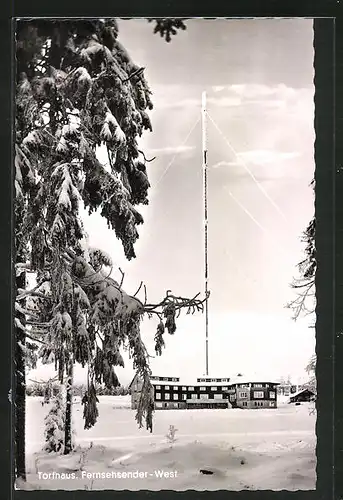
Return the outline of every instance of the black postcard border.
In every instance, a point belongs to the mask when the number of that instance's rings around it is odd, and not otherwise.
[[[315,491],[280,491],[204,492],[194,491],[180,492],[168,491],[152,492],[108,491],[86,492],[93,495],[109,498],[115,495],[117,499],[124,500],[133,496],[144,498],[162,497],[167,500],[175,495],[197,498],[207,496],[225,498],[228,494],[232,499],[237,495],[265,499],[270,497],[312,499],[343,499],[342,441],[342,372],[340,364],[343,337],[339,317],[343,279],[335,271],[335,254],[342,257],[343,239],[343,214],[340,208],[340,197],[335,195],[335,175],[339,165],[343,165],[342,148],[339,138],[343,136],[343,122],[339,104],[342,99],[334,87],[340,90],[342,81],[342,42],[338,35],[342,30],[342,21],[339,15],[340,0],[316,2],[312,0],[276,2],[234,1],[227,5],[213,0],[204,5],[188,0],[178,4],[169,0],[165,2],[142,2],[138,0],[117,4],[98,0],[95,4],[76,2],[52,2],[18,0],[0,23],[0,31],[2,54],[0,61],[1,134],[0,139],[2,154],[0,210],[1,287],[0,304],[3,329],[3,338],[0,385],[1,389],[1,441],[0,470],[3,488],[12,496],[19,499],[27,495],[31,498],[59,497],[80,498],[86,491],[13,491],[12,420],[12,410],[10,394],[12,374],[12,272],[11,259],[12,237],[12,147],[11,114],[13,95],[12,76],[13,18],[18,17],[241,17],[314,17],[315,77],[315,127],[316,197],[315,206],[317,222],[316,239],[318,266],[316,278],[317,296],[316,352],[318,356],[317,371],[319,397],[317,404],[317,487]],[[336,191],[341,183],[337,182]],[[338,307],[335,311],[335,301]]]

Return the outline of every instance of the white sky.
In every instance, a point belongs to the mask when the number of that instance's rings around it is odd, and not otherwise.
[[[99,214],[85,217],[91,245],[107,251],[125,272],[125,290],[133,295],[142,279],[147,286],[149,302],[159,301],[168,288],[178,295],[191,296],[204,289],[203,268],[203,226],[201,126],[197,125],[186,142],[187,134],[200,116],[201,91],[207,90],[209,113],[230,143],[231,149],[210,121],[208,125],[209,211],[210,360],[210,376],[256,373],[276,378],[290,374],[295,381],[305,376],[304,368],[315,347],[314,329],[307,328],[314,318],[306,318],[295,323],[290,318],[292,313],[283,307],[295,296],[289,286],[297,264],[304,256],[300,236],[314,212],[314,198],[309,184],[314,174],[313,34],[311,20],[206,20],[194,19],[187,22],[187,30],[176,35],[169,44],[153,33],[153,25],[144,20],[120,20],[120,39],[137,65],[146,67],[145,75],[153,92],[154,110],[152,114],[153,133],[147,133],[141,141],[147,156],[158,156],[148,167],[151,185],[149,206],[141,209],[146,222],[139,228],[140,239],[136,246],[137,260],[126,262],[121,245]],[[174,337],[166,335],[166,347],[161,358],[151,361],[156,375],[203,376],[205,366],[204,349],[205,328],[204,315],[180,317]],[[156,322],[144,321],[142,333],[150,354],[154,354],[153,344]],[[285,220],[258,188],[241,163],[246,165],[284,215]],[[126,368],[117,371],[122,383],[128,383],[133,375],[132,362],[127,359]],[[40,378],[52,373],[52,367],[44,367],[30,376]],[[76,369],[76,378],[82,380],[82,370]],[[253,222],[247,212],[258,222]]]

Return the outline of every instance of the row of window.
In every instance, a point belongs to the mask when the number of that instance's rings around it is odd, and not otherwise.
[[[168,405],[166,403],[158,402],[156,404],[157,409],[158,408],[167,407],[167,406],[170,408],[177,408],[179,407],[178,403],[168,403]],[[185,405],[184,402],[183,405]]]
[[[260,383],[253,383],[251,384],[247,383],[245,384],[236,384],[237,388],[249,388],[250,386],[254,388],[264,388],[262,387],[268,388],[273,386],[275,384],[271,384],[265,383],[266,384]]]
[[[163,386],[165,390],[177,390],[181,388],[181,390],[186,391],[194,391],[194,386],[173,386],[165,385],[167,386]],[[201,386],[199,387],[200,391],[205,391],[209,389],[212,391],[215,391],[219,389],[226,390],[228,390],[228,387],[221,387],[219,388],[215,386],[205,387],[207,386]],[[162,389],[161,388],[161,385],[157,385],[154,387],[158,390]]]
[[[200,398],[200,394],[196,394],[192,393],[188,399],[187,394],[182,394],[181,397],[182,400],[193,399],[209,399],[209,395],[207,394],[201,395],[201,397]],[[170,394],[166,393],[164,396],[164,399],[168,400],[172,399],[176,400],[180,397],[179,396],[178,394]],[[212,399],[223,399],[223,394],[214,394],[214,398]],[[156,395],[156,399],[161,399],[161,393],[157,392],[156,391],[155,397]]]
[[[255,407],[261,407],[265,406],[263,402],[255,401],[254,404]],[[275,402],[271,401],[270,403],[269,401],[269,406],[271,407],[275,407]],[[247,402],[242,402],[242,406],[245,407],[247,407]]]
[[[197,378],[197,382],[229,382],[231,378]],[[150,379],[153,380],[169,381],[174,382],[178,382],[180,379],[176,377],[167,377],[151,376]],[[251,384],[247,383],[243,383],[241,384],[237,384],[237,387],[248,387],[251,385],[254,387],[258,388],[262,388],[264,386],[269,388],[269,384],[257,383],[253,383]]]
[[[216,378],[218,379],[210,378],[199,378],[198,377],[197,382],[228,382],[231,380],[228,378]]]
[[[180,388],[185,391],[186,390],[192,391],[194,390],[194,386],[171,386],[168,385],[164,386],[165,391],[166,390],[171,390],[169,389],[177,390]],[[228,390],[228,386],[219,386],[221,387],[213,386],[201,386],[199,387],[200,391],[205,391],[208,389],[215,391],[219,389],[221,389],[224,391]],[[240,384],[236,387],[243,388],[248,388],[251,386],[248,384]],[[252,384],[253,389],[254,388],[263,388],[263,384]],[[161,389],[161,385],[156,385],[156,389]],[[268,388],[270,387],[270,384],[265,384],[265,387]],[[177,382],[177,379],[172,380]]]
[[[253,391],[253,398],[259,399],[258,398],[262,399],[265,397],[265,393],[262,391]],[[238,394],[238,398],[243,399],[248,397],[248,393],[246,392],[239,392]],[[274,400],[276,396],[274,391],[270,391],[269,393],[269,397]]]
[[[166,407],[173,408],[184,407],[185,403],[170,403],[156,402],[156,407],[159,408]],[[254,404],[255,407],[261,407],[268,406],[262,403],[264,402],[255,401]],[[269,407],[275,407],[275,402],[271,402],[273,401],[269,402]],[[247,407],[248,403],[246,402],[242,402],[242,406],[245,407]]]
[[[198,394],[194,393],[190,395],[190,399],[200,399],[198,398],[208,399],[210,394]],[[258,399],[264,399],[266,394],[262,391],[253,391],[253,398]],[[164,398],[167,400],[173,399],[176,400],[179,398],[179,395],[174,393],[174,394],[165,393]],[[237,394],[239,399],[244,399],[248,398],[248,392],[241,392]],[[276,395],[275,392],[270,391],[269,394],[270,399],[275,399]],[[214,394],[214,399],[223,399],[223,394]],[[156,391],[156,399],[161,399],[161,393]],[[182,394],[181,397],[184,400],[188,399],[186,394]],[[234,395],[230,395],[230,399],[231,401],[235,400],[236,396]]]
[[[163,377],[155,376],[151,376],[150,379],[153,380],[168,381],[175,382],[179,382],[179,378],[171,377]]]
[[[155,404],[156,408],[185,408],[187,407],[186,403],[182,403],[170,402],[167,403],[163,402],[156,402]],[[218,404],[210,403],[206,403],[198,402],[200,403],[190,405],[193,408],[202,408],[200,407],[210,408],[227,407],[225,402]]]

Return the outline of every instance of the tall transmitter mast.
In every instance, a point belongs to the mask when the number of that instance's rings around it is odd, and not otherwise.
[[[203,160],[203,183],[204,205],[204,270],[205,292],[206,299],[208,295],[208,202],[207,159],[207,123],[206,94],[205,90],[202,94],[202,138]],[[205,305],[205,367],[206,365],[205,373],[207,377],[209,375],[208,350],[208,300],[206,300]]]

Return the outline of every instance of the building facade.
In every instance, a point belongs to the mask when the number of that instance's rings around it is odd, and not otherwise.
[[[192,385],[180,381],[180,379],[175,377],[164,377],[152,376],[151,381],[155,405],[155,409],[189,409],[212,408],[218,408],[227,409],[230,405],[228,401],[228,390],[229,378],[198,378]],[[131,405],[132,409],[136,409],[138,405],[141,393],[142,382],[136,374],[130,385],[131,399]]]
[[[211,378],[207,377],[199,378],[192,385],[181,381],[176,377],[164,377],[152,376],[151,381],[155,406],[155,409],[197,409],[208,408],[217,409],[240,408],[277,408],[277,393],[276,389],[277,383],[273,382],[248,382],[230,383],[230,378]],[[142,382],[136,374],[129,387],[131,394],[131,405],[132,409],[137,409],[141,394]]]
[[[277,382],[272,382],[252,381],[248,380],[243,381],[239,381],[230,385],[228,391],[228,398],[233,408],[251,409],[268,408],[277,408]]]
[[[283,396],[287,396],[287,397],[296,392],[300,388],[296,385],[294,385],[286,383],[279,383],[277,387],[277,391],[278,395]]]

